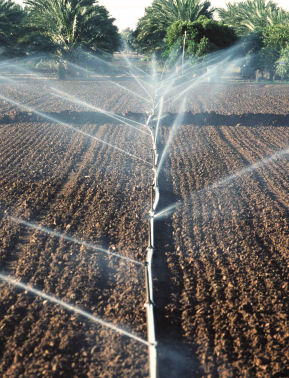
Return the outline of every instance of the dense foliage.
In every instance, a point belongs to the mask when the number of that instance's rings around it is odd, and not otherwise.
[[[132,50],[137,50],[137,46],[133,30],[129,28],[127,28],[121,32],[121,46],[123,50],[127,50],[125,49]]]
[[[53,46],[54,50],[60,57],[73,59],[80,48],[86,51],[95,52],[102,50],[108,52],[113,52],[119,47],[119,41],[117,29],[113,24],[114,19],[110,18],[108,12],[104,7],[99,5],[93,0],[26,0],[27,9],[29,17],[28,19],[30,27],[35,29],[47,40],[49,44]]]
[[[19,54],[18,43],[19,39],[22,33],[22,23],[25,16],[24,12],[19,5],[16,5],[13,1],[9,0],[0,0],[0,54],[3,56],[13,56]]]
[[[289,27],[285,25],[273,25],[254,33],[252,33],[246,37],[244,45],[245,45],[245,52],[248,56],[246,65],[244,67],[245,76],[254,76],[257,69],[261,74],[261,75],[268,79],[280,76],[280,72],[286,70],[286,67],[279,68],[279,61],[282,61],[281,56],[289,45]],[[282,64],[281,65],[285,65],[288,63]]]
[[[285,26],[280,24],[278,25],[273,25],[268,27],[264,29],[262,33],[264,45],[275,49],[279,51],[281,50],[279,49],[286,47],[289,41],[289,26]]]
[[[278,24],[289,25],[289,13],[278,7],[274,1],[268,0],[247,0],[237,3],[227,3],[225,8],[218,8],[218,15],[222,21],[233,28],[238,35],[242,36],[255,31],[261,30],[269,26]]]
[[[275,78],[281,68],[278,63],[281,53],[288,46],[289,40],[289,13],[280,8],[273,0],[245,0],[238,3],[228,3],[225,9],[218,9],[219,16],[222,21],[233,28],[238,35],[243,37],[244,51],[248,57],[247,62],[242,69],[246,76],[255,76],[255,72],[259,71],[259,75],[264,76],[269,79]],[[283,71],[286,67],[282,67]]]
[[[146,9],[144,17],[139,20],[135,33],[136,40],[140,50],[146,53],[150,53],[161,54],[164,48],[164,40],[167,34],[167,29],[174,23],[179,21],[188,22],[196,21],[201,16],[212,17],[214,9],[212,9],[209,1],[195,0],[153,0],[152,5]]]
[[[287,47],[282,49],[281,52],[280,57],[276,62],[276,74],[282,79],[289,79],[289,46]]]
[[[275,75],[287,79],[289,70],[289,13],[280,8],[273,0],[246,0],[236,3],[228,3],[224,9],[217,9],[220,21],[212,20],[214,11],[209,0],[152,0],[152,5],[146,8],[144,17],[140,18],[135,31],[126,28],[120,36],[107,10],[95,0],[26,0],[24,9],[10,0],[0,0],[0,54],[3,58],[38,54],[52,57],[60,62],[67,60],[74,61],[82,56],[81,53],[104,54],[108,55],[122,47],[130,49],[150,55],[155,54],[159,59],[179,57],[184,47],[186,58],[199,59],[209,53],[230,46],[239,38],[240,45],[243,45],[243,51],[247,58],[242,70],[245,76],[254,77],[258,70],[262,75],[272,79]]]
[[[281,25],[274,25],[264,29],[262,32],[262,38],[263,46],[260,51],[259,54],[258,68],[262,71],[267,71],[271,79],[274,75],[276,70],[276,66],[277,62],[280,58],[281,53],[288,46],[289,42],[289,27]]]
[[[197,19],[202,16],[212,17],[213,13],[213,9],[209,10],[211,5],[209,1],[195,0],[154,0],[152,4],[152,8],[156,16],[160,19],[162,18],[168,26],[177,21],[189,22]]]
[[[185,22],[179,21],[174,23],[168,28],[165,42],[167,47],[166,51],[168,55],[173,52],[179,56],[183,47],[184,35],[186,32],[186,40],[185,47],[187,56],[197,58],[203,56],[208,53],[230,46],[235,42],[237,38],[233,30],[228,26],[211,19],[201,16],[197,21],[189,22]]]
[[[111,53],[119,48],[120,39],[117,29],[113,24],[114,19],[110,17],[106,9],[93,0],[26,0],[24,9],[10,0],[0,0],[0,56],[4,57],[31,56],[31,54],[39,54],[72,60],[79,55],[80,50],[93,53],[106,52]]]

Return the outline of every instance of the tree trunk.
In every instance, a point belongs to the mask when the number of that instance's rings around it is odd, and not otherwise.
[[[59,62],[58,65],[58,79],[61,80],[65,80],[66,78],[66,70],[65,66],[63,62]]]

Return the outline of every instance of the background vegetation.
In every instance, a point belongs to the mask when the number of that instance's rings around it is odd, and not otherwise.
[[[76,62],[83,59],[84,54],[102,54],[107,56],[120,49],[129,49],[148,56],[154,54],[159,61],[165,61],[169,56],[172,62],[184,49],[186,58],[192,60],[201,59],[211,52],[229,47],[238,40],[247,59],[242,68],[242,75],[248,78],[261,77],[271,79],[276,78],[289,79],[289,13],[282,9],[273,0],[245,0],[238,3],[227,3],[224,8],[214,9],[209,1],[199,0],[152,0],[151,6],[146,8],[144,16],[140,18],[135,30],[127,29],[120,35],[108,11],[95,0],[26,0],[24,9],[10,0],[0,0],[0,55],[2,59],[45,55],[57,61],[60,68],[65,65],[65,61]]]
[[[171,56],[177,58],[182,52],[184,41],[185,43],[185,52],[187,57],[195,60],[204,56],[211,52],[228,47],[238,40],[233,29],[222,23],[208,18],[204,16],[200,16],[196,21],[176,21],[167,29],[166,36],[164,43],[165,50],[163,56]],[[186,41],[184,39],[186,35]]]
[[[285,61],[281,56],[286,56],[286,50],[289,43],[289,13],[279,7],[274,1],[268,0],[246,0],[239,3],[228,3],[226,8],[217,10],[220,19],[235,30],[236,34],[241,38],[244,44],[244,52],[248,57],[247,62],[242,68],[245,77],[261,77],[271,79],[278,77],[283,79],[287,77],[285,67],[279,68]]]
[[[105,7],[99,5],[97,1],[93,0],[26,0],[24,9],[17,5],[11,0],[0,0],[0,32],[1,54],[2,58],[9,58],[19,56],[38,56],[40,60],[42,56],[54,59],[58,62],[59,76],[63,78],[67,74],[68,70],[66,66],[66,62],[76,62],[82,59],[84,55],[88,53],[97,54],[112,53],[118,50],[120,43],[120,38],[117,27],[113,24],[114,20],[109,14]]]

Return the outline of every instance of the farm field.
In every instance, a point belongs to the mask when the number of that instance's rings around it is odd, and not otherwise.
[[[289,143],[288,86],[279,85],[233,84],[224,85],[210,83],[201,85],[188,99],[187,112],[171,146],[160,180],[164,208],[174,202],[179,203],[173,215],[157,222],[154,268],[155,298],[161,377],[186,376],[190,377],[285,376],[289,374],[289,263],[289,172],[288,147]],[[0,263],[2,272],[146,339],[145,282],[143,266],[98,252],[91,248],[28,226],[35,223],[49,230],[100,246],[142,263],[145,259],[148,242],[147,216],[150,206],[151,168],[144,162],[152,159],[150,137],[80,105],[75,105],[51,95],[50,88],[52,84],[84,101],[104,109],[144,121],[147,109],[144,101],[106,82],[66,82],[62,84],[22,78],[23,85],[1,83],[1,95],[37,109],[50,117],[50,121],[32,113],[29,108],[21,109],[1,98],[0,107]],[[111,331],[29,293],[2,282],[0,286],[0,375],[4,377],[35,376],[148,377],[148,346]],[[170,103],[160,131],[163,142],[167,139],[177,108],[176,104]],[[138,157],[134,158],[53,121],[53,117]]]

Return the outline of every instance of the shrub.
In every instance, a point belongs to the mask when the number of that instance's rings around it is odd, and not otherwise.
[[[289,46],[287,47],[282,49],[280,57],[277,61],[276,64],[276,74],[282,79],[289,79]]]

